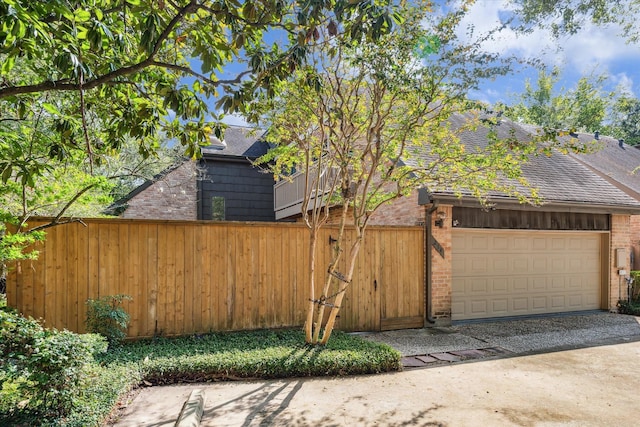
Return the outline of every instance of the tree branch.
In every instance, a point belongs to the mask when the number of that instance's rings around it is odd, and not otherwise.
[[[8,87],[0,89],[0,99],[22,94],[50,91],[76,91],[81,89],[90,90],[115,79],[135,73],[153,64],[154,60],[163,43],[168,37],[175,27],[184,17],[189,12],[196,9],[197,5],[195,0],[192,0],[189,4],[180,9],[157,39],[152,51],[144,60],[132,65],[118,69],[91,80],[87,81],[82,84],[71,82],[67,79],[63,79],[54,81],[46,81],[30,85]]]
[[[175,64],[161,62],[159,61],[152,61],[150,65],[151,65],[163,68],[171,69],[176,71],[180,71],[186,74],[189,74],[198,78],[211,85],[217,86],[223,84],[231,84],[240,83],[242,78],[252,72],[250,70],[246,70],[238,74],[234,79],[224,80],[219,80],[215,81],[199,73],[188,67]]]
[[[96,183],[87,186],[81,190],[70,200],[69,200],[58,214],[51,222],[47,224],[41,225],[32,229],[28,230],[29,232],[36,231],[54,226],[62,223],[61,219],[64,214],[71,206],[77,200],[85,193],[97,185]],[[22,228],[26,222],[29,216],[25,216],[20,223],[19,228]],[[66,222],[71,222],[70,220]]]

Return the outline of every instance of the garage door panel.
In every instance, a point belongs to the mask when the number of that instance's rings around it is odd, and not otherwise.
[[[564,277],[552,277],[551,280],[551,290],[554,291],[561,291],[565,290],[566,286],[566,281]]]
[[[452,302],[452,316],[453,318],[457,318],[461,317],[465,315],[465,303],[464,301],[460,301],[458,302]]]
[[[531,277],[529,281],[529,290],[532,292],[543,292],[547,290],[547,277]]]
[[[573,294],[575,295],[570,295],[568,299],[568,306],[571,307],[580,307],[584,305],[584,299],[582,295],[578,294]]]
[[[567,301],[568,298],[564,295],[557,295],[550,297],[550,308],[555,309],[561,309],[567,306],[568,306]]]
[[[514,277],[512,281],[512,291],[515,293],[524,292],[528,290],[528,281],[527,277]]]
[[[482,299],[480,300],[472,300],[471,303],[471,313],[475,315],[485,316],[489,314],[489,312],[487,309],[487,301],[486,299]]]
[[[529,270],[529,261],[528,257],[524,256],[512,256],[514,257],[510,257],[511,261],[512,269],[513,272],[528,272]]]
[[[600,252],[602,233],[527,232],[498,230],[484,231],[459,229],[454,231],[452,254],[453,277],[452,296],[452,316],[453,320],[596,309],[600,307],[601,265]]]
[[[510,272],[510,266],[507,258],[497,258],[497,257],[492,259],[491,271],[506,274]]]
[[[481,256],[472,256],[469,261],[470,261],[470,270],[472,274],[479,275],[485,275],[490,274],[490,270],[488,264],[490,260],[485,257]]]
[[[471,244],[470,249],[473,251],[485,250],[488,249],[489,245],[489,236],[473,236],[471,240]]]
[[[546,271],[548,268],[548,260],[546,256],[542,255],[532,255],[532,262],[533,270],[536,271]],[[508,256],[508,254],[504,254],[504,256]]]
[[[534,237],[532,240],[532,249],[535,250],[541,251],[549,249],[548,245],[549,243],[548,239],[547,239],[540,237]]]
[[[494,316],[494,317],[499,315],[508,313],[508,307],[509,303],[508,298],[503,298],[501,299],[493,299],[492,302],[492,312]]]
[[[492,244],[491,249],[500,251],[501,250],[505,250],[509,249],[509,240],[506,238],[498,237],[494,237],[491,242]]]
[[[554,238],[552,239],[551,240],[551,248],[554,250],[565,250],[567,241],[563,238]]]
[[[488,284],[488,280],[486,279],[480,279],[478,280],[470,281],[469,287],[468,285],[467,288],[471,294],[477,293],[484,294],[485,294],[490,291]]]
[[[591,239],[586,239],[581,241],[583,250],[588,252],[595,251],[599,251],[601,243],[599,238],[593,238]]]
[[[455,278],[455,276],[452,280],[452,299],[456,299],[462,302],[463,301],[457,297],[463,297],[465,293],[466,283],[466,279],[462,278]]]
[[[551,269],[553,273],[561,274],[567,270],[572,268],[571,265],[566,265],[572,263],[565,258],[557,258],[551,260]],[[575,269],[579,268],[580,264],[579,262],[578,265],[573,266],[574,270]]]
[[[548,303],[547,298],[546,296],[535,296],[531,298],[532,304],[532,309],[540,311],[541,310],[546,311],[548,307]]]
[[[529,240],[523,237],[516,237],[512,239],[513,244],[512,248],[515,252],[529,249],[530,244]]]
[[[495,294],[499,294],[501,293],[505,294],[508,293],[509,289],[509,282],[508,278],[494,278],[490,280],[491,286],[491,292]]]
[[[528,311],[529,311],[529,309],[528,298],[524,297],[513,297],[512,300],[512,311],[515,313],[524,313]]]

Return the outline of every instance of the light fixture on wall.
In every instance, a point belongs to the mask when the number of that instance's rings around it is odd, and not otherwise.
[[[439,227],[439,228],[443,228],[444,224],[444,220],[447,217],[446,212],[442,211],[438,211],[436,214],[437,218],[435,221],[435,225]]]

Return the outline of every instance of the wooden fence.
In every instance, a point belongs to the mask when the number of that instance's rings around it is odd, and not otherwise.
[[[8,303],[26,315],[44,319],[47,326],[85,332],[86,299],[115,294],[128,294],[134,298],[124,305],[131,316],[128,336],[143,337],[157,334],[176,335],[216,331],[299,326],[303,324],[309,295],[307,255],[309,236],[307,228],[299,224],[91,219],[82,224],[72,223],[49,228],[38,260],[21,262],[12,266],[7,281]],[[379,330],[387,325],[419,326],[424,315],[424,292],[423,233],[420,227],[371,227],[367,232],[357,263],[353,281],[346,295],[338,322],[338,329],[366,331]],[[322,282],[330,254],[329,238],[336,235],[337,228],[327,227],[319,236],[318,279]]]

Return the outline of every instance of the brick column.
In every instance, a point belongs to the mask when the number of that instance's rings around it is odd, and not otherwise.
[[[610,245],[609,304],[609,310],[616,310],[616,305],[621,295],[622,299],[626,299],[627,291],[627,286],[625,280],[618,273],[618,261],[616,257],[616,249],[622,249],[626,252],[623,261],[623,269],[629,272],[630,268],[630,262],[629,253],[631,249],[631,238],[630,215],[611,215]]]
[[[452,206],[440,205],[432,215],[432,233],[434,237],[444,249],[444,259],[433,247],[431,250],[432,270],[431,274],[432,300],[432,315],[438,322],[438,324],[450,324],[451,320],[451,300],[452,278]],[[435,225],[439,212],[443,212],[446,216],[443,222],[443,227],[441,228]]]
[[[640,270],[640,215],[634,215],[630,217],[631,244],[634,255],[634,265],[630,266],[632,270]]]

